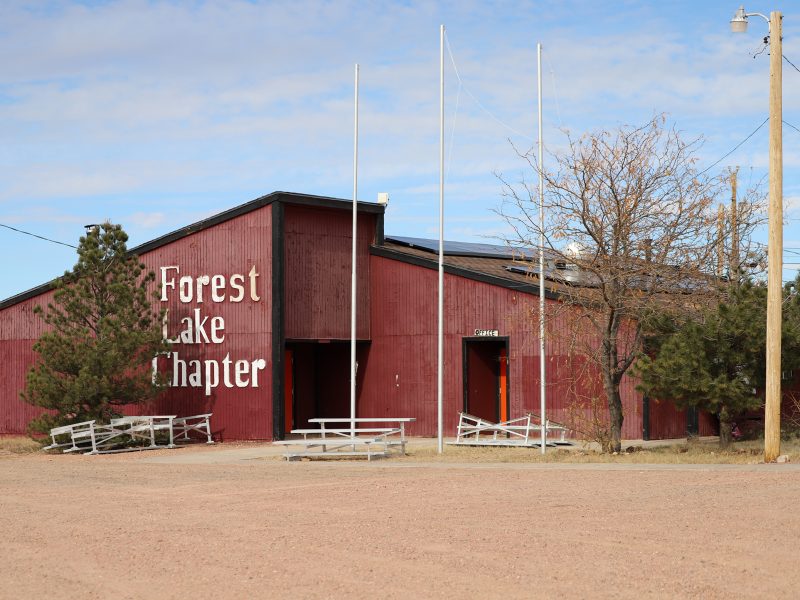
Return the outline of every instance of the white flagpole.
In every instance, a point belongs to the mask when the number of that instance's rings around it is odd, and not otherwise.
[[[351,435],[355,437],[356,399],[356,338],[357,300],[357,209],[358,155],[358,114],[359,92],[359,65],[355,64],[354,138],[353,175],[352,237],[352,266],[351,289],[351,328],[350,385],[350,403]]]
[[[545,386],[546,382],[545,339],[545,284],[544,261],[544,210],[543,206],[544,194],[543,165],[542,118],[542,93],[541,60],[542,45],[538,43],[537,48],[538,80],[538,148],[539,192],[539,224],[540,228],[539,243],[539,279],[540,295],[539,302],[540,366],[540,402],[541,424],[541,454],[546,454],[546,407]]]
[[[437,349],[438,363],[437,386],[437,407],[438,453],[443,453],[443,364],[444,360],[443,343],[443,312],[444,304],[443,300],[444,288],[443,266],[444,208],[444,41],[445,27],[441,24],[440,29],[440,146],[439,159],[440,165],[439,202],[439,256],[438,279],[438,345]]]

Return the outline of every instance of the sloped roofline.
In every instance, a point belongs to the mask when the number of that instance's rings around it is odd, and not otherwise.
[[[443,266],[444,272],[449,274],[531,295],[540,295],[540,287],[538,283],[524,283],[494,275],[474,269],[445,263]],[[369,250],[372,255],[413,265],[432,270],[438,270],[438,260],[430,258],[405,253],[401,250],[373,244]],[[560,300],[563,296],[545,285],[545,298],[553,300]],[[496,256],[481,255],[473,254],[474,257],[496,259]]]
[[[352,200],[323,196],[281,191],[275,191],[209,217],[129,249],[129,254],[142,255],[178,240],[261,208],[276,202],[299,205],[343,210],[352,208]],[[47,292],[53,289],[53,280],[45,283],[0,301],[0,310],[7,308]],[[383,205],[358,201],[358,212],[383,215],[385,209]]]

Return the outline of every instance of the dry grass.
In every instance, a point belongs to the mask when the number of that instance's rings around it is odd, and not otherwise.
[[[638,464],[652,463],[659,464],[755,464],[763,461],[763,445],[760,441],[736,442],[723,452],[716,442],[695,442],[646,448],[636,447],[619,455],[604,454],[594,450],[581,448],[562,449],[549,449],[543,457],[538,448],[510,448],[488,447],[447,446],[442,456],[437,453],[435,444],[409,447],[407,456],[397,460],[433,462],[504,463],[603,463]],[[800,440],[782,442],[782,453],[788,455],[793,462],[800,461]]]
[[[42,444],[26,436],[0,436],[0,454],[4,453],[11,454],[27,454],[39,451],[42,447]]]
[[[636,446],[619,455],[611,455],[579,446],[568,448],[550,448],[543,457],[538,448],[473,447],[446,445],[444,455],[437,454],[435,440],[423,440],[415,439],[408,445],[406,457],[394,457],[393,460],[413,462],[448,463],[558,463],[681,464],[757,464],[763,461],[763,442],[759,440],[736,442],[723,452],[715,441],[701,441],[646,447]],[[0,436],[0,455],[21,455],[34,453],[41,450],[43,444],[24,436]],[[794,437],[790,440],[782,441],[781,452],[789,456],[791,462],[800,462],[800,438]],[[246,448],[263,444],[263,442],[229,442],[212,447],[199,447],[195,449],[212,452],[218,449]],[[285,460],[283,452],[277,451],[260,459],[279,461]]]

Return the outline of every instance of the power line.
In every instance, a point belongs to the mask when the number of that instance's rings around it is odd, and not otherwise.
[[[464,83],[461,77],[457,67],[447,33],[445,33],[445,40],[449,56],[454,69],[455,74],[459,82],[459,93],[461,88],[469,95],[479,108],[499,124],[508,130],[530,141],[534,141],[532,137],[521,132],[506,123],[497,117],[483,105]],[[769,116],[737,145],[724,155],[697,175],[703,175],[736,151],[758,132],[769,120]],[[789,59],[784,56],[788,63],[800,72],[800,71]],[[800,132],[800,130],[792,125],[784,121],[784,123]],[[551,68],[551,76],[553,74]]]
[[[0,223],[0,227],[2,227],[27,235],[46,241],[57,244],[73,248],[77,248],[77,246],[70,244],[54,240],[26,231],[7,225]]]
[[[711,169],[733,153],[752,137],[770,120],[768,116],[762,123],[745,138],[731,150],[704,170],[697,175],[703,175]]]
[[[800,133],[800,129],[792,124],[787,122],[788,121],[783,120],[782,123],[788,126],[793,129],[799,133]]]
[[[784,60],[786,60],[796,71],[800,72],[800,68],[799,68],[790,60],[785,56],[787,55],[782,55]]]

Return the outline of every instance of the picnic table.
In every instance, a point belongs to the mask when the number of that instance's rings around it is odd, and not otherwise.
[[[292,460],[304,457],[366,456],[369,461],[376,457],[387,457],[393,448],[400,447],[400,454],[405,454],[406,439],[405,434],[405,425],[416,420],[415,418],[390,418],[362,417],[360,418],[317,418],[309,419],[309,423],[318,424],[318,428],[293,429],[290,433],[303,438],[279,440],[272,443],[286,447],[286,460]]]

